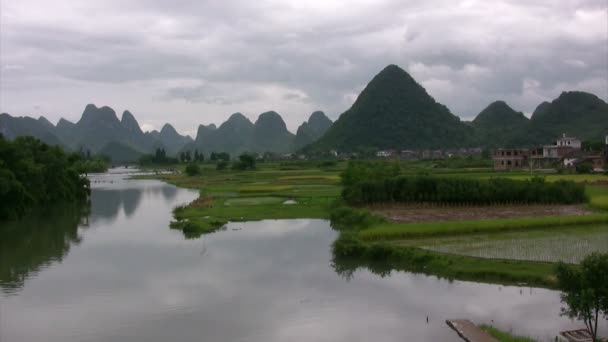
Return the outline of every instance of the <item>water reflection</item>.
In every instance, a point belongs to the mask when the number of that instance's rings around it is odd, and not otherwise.
[[[36,212],[19,221],[3,222],[0,228],[0,289],[6,294],[14,294],[23,287],[26,280],[34,275],[39,271],[57,262],[61,262],[72,246],[80,243],[82,238],[78,230],[79,223],[87,216],[87,208],[79,206],[57,206]]]
[[[174,202],[178,194],[179,189],[175,187],[155,181],[145,180],[137,180],[126,178],[125,174],[115,172],[108,174],[98,174],[91,176],[92,187],[91,202],[96,204],[92,208],[90,219],[93,223],[105,221],[106,224],[112,224],[120,214],[124,213],[127,218],[132,216],[138,209],[144,196],[150,196],[155,197],[160,196],[164,199],[164,203],[168,205]]]

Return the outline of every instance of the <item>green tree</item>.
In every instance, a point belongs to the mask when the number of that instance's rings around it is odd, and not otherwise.
[[[196,151],[195,149],[194,160],[194,161],[203,162],[204,162],[204,154],[201,152],[200,154],[197,149]]]
[[[569,318],[582,320],[595,341],[598,341],[598,323],[601,318],[608,319],[608,254],[593,253],[584,259],[578,267],[561,263],[557,265],[556,272],[559,286],[562,292],[561,297],[562,303],[567,304],[562,309],[562,315],[568,316]]]
[[[244,153],[239,156],[239,160],[233,164],[233,169],[240,170],[254,170],[256,167],[256,161],[254,156],[249,154]]]
[[[54,203],[83,201],[89,196],[89,181],[81,174],[82,156],[77,153],[68,154],[58,147],[51,147],[32,137],[20,137],[11,142],[0,137],[0,204],[0,220],[19,218],[25,214],[27,210],[39,206],[44,206]]]
[[[199,165],[195,162],[188,164],[185,169],[186,174],[189,176],[195,176],[200,174],[200,169]]]
[[[583,162],[578,164],[577,164],[575,168],[577,173],[580,174],[588,174],[593,172],[593,166],[591,162]]]
[[[224,160],[218,160],[218,162],[216,164],[216,170],[225,170],[228,166],[228,162]]]

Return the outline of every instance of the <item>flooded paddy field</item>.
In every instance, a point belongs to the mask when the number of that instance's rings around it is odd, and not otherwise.
[[[549,229],[473,235],[457,237],[445,237],[432,239],[414,240],[407,242],[407,244],[442,253],[463,255],[483,258],[523,260],[547,262],[555,262],[562,261],[568,263],[578,263],[586,256],[593,252],[608,252],[608,225],[596,225],[598,226],[570,227],[564,227]]]

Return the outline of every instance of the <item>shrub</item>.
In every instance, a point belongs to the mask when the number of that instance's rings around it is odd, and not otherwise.
[[[195,176],[200,174],[200,168],[198,164],[196,163],[191,163],[186,166],[185,171],[188,176]]]
[[[234,162],[232,166],[232,169],[237,170],[255,170],[256,168],[256,161],[254,156],[247,154],[242,154],[239,156],[239,160]]]
[[[382,223],[386,221],[383,218],[370,214],[367,210],[348,207],[340,204],[334,204],[334,206],[330,211],[330,218],[332,227],[337,230],[355,230],[368,228],[377,223]]]
[[[219,160],[216,165],[216,170],[225,170],[227,168],[228,164],[228,162],[224,160]]]
[[[581,174],[588,174],[593,172],[593,165],[589,162],[584,162],[577,165],[576,164],[575,170],[576,168],[576,173]]]

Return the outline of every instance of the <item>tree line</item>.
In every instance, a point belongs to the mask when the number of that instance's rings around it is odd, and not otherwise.
[[[78,152],[80,159],[77,163],[77,168],[81,174],[96,173],[101,173],[106,172],[108,168],[111,163],[110,157],[100,154],[92,154],[89,148],[85,151],[81,146]]]
[[[256,160],[254,156],[246,153],[242,153],[244,154],[239,155],[238,159],[233,162],[231,166],[232,170],[244,171],[249,170],[256,170]],[[186,174],[190,176],[194,176],[201,173],[201,169],[198,163],[192,162],[187,165],[185,169]],[[223,170],[227,169],[229,164],[227,160],[223,158],[215,158],[216,164],[216,170]]]
[[[83,158],[77,153],[66,153],[60,147],[48,145],[32,137],[19,137],[13,141],[9,141],[0,136],[0,204],[0,220],[15,219],[19,218],[26,214],[29,209],[39,206],[64,202],[85,201],[90,193],[89,180],[83,176],[81,171]]]
[[[162,165],[184,163],[200,163],[205,161],[205,157],[203,153],[196,150],[193,152],[189,150],[180,152],[176,157],[168,156],[164,148],[157,148],[153,154],[146,154],[140,157],[139,162],[140,165]],[[212,152],[209,157],[209,161],[214,162],[219,162],[223,161],[228,162],[230,159],[230,155],[225,152],[215,153],[217,152]]]
[[[351,204],[402,203],[429,203],[486,205],[516,203],[552,203],[569,204],[586,202],[586,198],[584,186],[571,181],[546,182],[544,178],[536,177],[529,180],[516,180],[505,178],[475,179],[460,177],[404,176],[398,176],[398,170],[395,166],[369,165],[350,166],[342,173],[344,186],[342,197]]]

